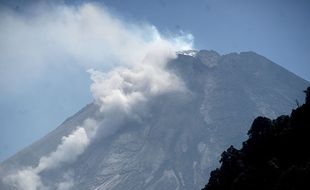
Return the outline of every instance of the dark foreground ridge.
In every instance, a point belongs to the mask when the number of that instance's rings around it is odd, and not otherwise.
[[[310,86],[306,91],[306,100],[305,104],[292,111],[291,116],[281,116],[274,120],[264,117],[259,117],[255,119],[248,133],[249,139],[243,143],[243,146],[239,151],[232,146],[222,153],[221,158],[221,167],[211,172],[211,175],[208,183],[202,190],[241,190],[245,189],[258,190],[289,190],[310,189]]]

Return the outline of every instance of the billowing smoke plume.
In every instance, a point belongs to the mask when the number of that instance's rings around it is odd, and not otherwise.
[[[85,150],[95,137],[102,138],[113,133],[126,123],[127,118],[139,120],[141,116],[147,112],[147,103],[154,97],[164,93],[185,90],[184,84],[176,76],[165,69],[167,62],[176,57],[176,51],[190,49],[192,45],[192,35],[186,35],[174,37],[163,37],[154,26],[146,24],[139,24],[127,23],[110,14],[105,8],[90,4],[86,4],[80,7],[57,7],[49,11],[41,13],[40,17],[27,21],[18,16],[12,15],[5,19],[12,20],[14,25],[22,25],[23,30],[39,37],[35,42],[48,40],[54,43],[45,44],[52,49],[51,54],[67,54],[77,62],[89,68],[100,65],[109,65],[109,67],[103,66],[104,69],[113,68],[109,71],[101,71],[94,69],[88,69],[92,80],[91,91],[96,102],[100,107],[100,120],[87,119],[82,126],[77,127],[72,133],[62,139],[56,150],[48,155],[41,158],[35,167],[26,168],[8,176],[4,179],[5,183],[18,189],[32,190],[59,189],[68,189],[74,186],[74,179],[70,176],[64,176],[64,181],[52,187],[48,187],[43,184],[40,173],[58,167],[64,164],[74,162]],[[30,44],[30,50],[21,56],[31,56],[36,47]],[[50,57],[39,51],[39,58],[44,60]],[[5,59],[12,59],[8,55]],[[42,32],[46,32],[43,37]]]
[[[49,169],[55,168],[61,165],[61,164],[73,162],[79,155],[83,153],[87,146],[89,145],[90,141],[94,134],[94,130],[96,130],[97,125],[95,121],[91,119],[86,119],[83,126],[79,126],[70,134],[62,138],[62,142],[58,145],[56,150],[47,156],[42,157],[36,167],[30,167],[26,168],[4,178],[4,182],[11,185],[19,190],[44,190],[49,188],[44,186],[41,180],[40,173]],[[63,189],[69,186],[71,187],[72,180],[70,177],[69,181],[61,182],[58,186]],[[65,176],[66,180],[69,177]]]
[[[180,80],[174,75],[166,71],[163,65],[159,65],[167,62],[167,60],[160,60],[159,62],[153,62],[156,58],[156,56],[163,56],[160,54],[146,57],[141,63],[129,68],[119,67],[110,72],[105,74],[98,71],[90,70],[92,80],[94,81],[91,86],[91,90],[96,102],[100,106],[100,110],[104,118],[102,122],[102,126],[100,129],[100,135],[107,135],[113,132],[128,118],[140,120],[140,116],[144,115],[147,112],[146,107],[148,100],[154,96],[164,93],[173,91],[184,90],[184,86]],[[174,53],[165,57],[166,59],[173,58]],[[163,51],[170,49],[163,49]]]

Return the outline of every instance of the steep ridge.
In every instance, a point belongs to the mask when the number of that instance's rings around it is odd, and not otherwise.
[[[160,189],[200,189],[208,178],[211,170],[218,166],[218,160],[223,149],[232,144],[238,148],[246,137],[247,128],[255,117],[259,115],[274,118],[278,115],[286,114],[296,106],[296,99],[301,102],[303,98],[302,90],[307,87],[309,83],[265,58],[253,52],[234,53],[220,56],[216,51],[201,50],[189,52],[179,52],[178,56],[167,65],[168,69],[184,81],[187,89],[186,93],[171,92],[154,97],[148,103],[148,113],[141,116],[139,120],[129,119],[111,135],[93,142],[87,147],[86,151],[82,154],[72,163],[43,172],[42,177],[44,183],[55,189],[54,183],[59,182],[64,178],[64,174],[69,173],[74,182],[72,189],[94,189],[98,190],[111,189],[116,190],[139,189],[143,190]],[[93,102],[70,118],[52,132],[37,142],[0,164],[0,178],[4,179],[8,175],[22,168],[38,164],[40,158],[55,150],[62,137],[68,135],[88,117],[100,118],[99,107]],[[10,187],[1,180],[0,189],[15,189]]]

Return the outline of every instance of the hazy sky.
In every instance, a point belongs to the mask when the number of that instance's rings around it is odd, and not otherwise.
[[[190,33],[194,36],[195,49],[213,49],[222,54],[233,52],[248,51],[254,51],[266,57],[309,81],[310,77],[310,19],[310,1],[304,0],[193,0],[133,0],[129,1],[119,0],[102,0],[111,12],[127,22],[147,22],[157,27],[160,32],[168,35],[182,31]],[[66,119],[92,100],[89,90],[90,79],[83,64],[69,64],[77,60],[65,56],[57,57],[58,52],[50,52],[49,62],[57,62],[57,64],[40,65],[41,58],[36,59],[36,66],[30,69],[28,64],[20,64],[20,59],[18,65],[4,59],[0,59],[0,131],[0,160],[4,159],[41,137],[53,129]],[[42,0],[27,1],[17,0],[10,1],[0,1],[2,14],[6,15],[7,7],[12,8],[19,13],[19,17],[26,17],[32,14],[31,2],[41,2]],[[32,45],[17,40],[12,43],[7,36],[3,35],[0,38],[0,56],[13,52],[15,46],[21,45],[31,53],[32,49],[27,47]],[[0,17],[0,34],[4,34],[7,28],[18,34],[30,30],[13,31],[19,29],[20,24],[12,25]],[[36,35],[30,34],[26,42],[34,42],[45,48],[46,44],[36,42]],[[75,1],[71,0],[64,3],[77,5],[83,1]],[[64,2],[60,0],[56,2]]]

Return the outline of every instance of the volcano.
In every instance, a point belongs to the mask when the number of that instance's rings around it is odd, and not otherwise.
[[[288,114],[292,108],[296,107],[298,102],[303,102],[304,96],[303,91],[310,83],[306,81],[262,56],[252,52],[233,53],[221,55],[211,50],[190,51],[177,52],[177,58],[170,60],[166,66],[166,70],[178,77],[187,89],[181,93],[175,91],[153,96],[145,105],[148,112],[138,113],[140,117],[124,118],[122,122],[113,125],[122,125],[110,133],[101,138],[96,138],[88,144],[83,152],[76,153],[77,157],[68,162],[64,162],[48,169],[37,172],[33,179],[40,177],[40,185],[34,187],[39,190],[43,189],[110,190],[148,190],[167,189],[171,190],[200,189],[207,183],[211,171],[220,165],[218,161],[221,153],[231,145],[239,148],[244,140],[252,120],[258,116],[273,118],[283,114]],[[10,176],[35,169],[42,158],[59,149],[59,144],[66,140],[70,139],[70,135],[80,127],[89,118],[101,119],[101,107],[94,101],[69,118],[54,130],[36,142],[1,163],[0,168],[0,190],[21,189],[16,182],[8,180]],[[23,189],[32,188],[26,182]],[[25,178],[31,176],[26,174]]]

